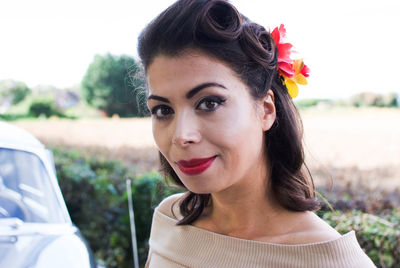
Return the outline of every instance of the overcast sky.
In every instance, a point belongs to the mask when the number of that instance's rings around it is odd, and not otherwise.
[[[336,98],[347,97],[362,91],[387,92],[400,92],[399,76],[400,70],[400,0],[347,0],[325,1],[318,0],[302,1],[232,0],[231,2],[246,16],[270,29],[282,23],[286,24],[288,41],[292,43],[311,69],[309,85],[300,87],[299,98]],[[2,0],[0,4],[0,80],[10,78],[23,81],[31,87],[41,84],[50,84],[60,88],[66,88],[79,84],[95,54],[125,54],[137,57],[136,45],[139,32],[149,21],[174,1],[163,0],[139,1],[132,0]]]

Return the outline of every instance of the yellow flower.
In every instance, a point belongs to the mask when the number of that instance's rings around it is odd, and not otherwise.
[[[293,98],[297,97],[299,89],[297,84],[303,85],[307,85],[307,81],[305,75],[303,75],[304,71],[305,70],[309,71],[307,67],[304,64],[302,59],[296,59],[293,64],[293,68],[295,71],[294,77],[290,78],[284,75],[284,83],[286,86],[288,90],[288,92],[291,98]]]

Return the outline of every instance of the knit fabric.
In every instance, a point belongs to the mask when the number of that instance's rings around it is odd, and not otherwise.
[[[169,268],[185,267],[202,268],[216,267],[220,268],[249,267],[305,267],[309,268],[316,267],[352,267],[363,268],[376,267],[367,255],[362,250],[353,231],[348,232],[339,238],[330,241],[306,244],[294,245],[277,244],[236,238],[216,233],[190,225],[176,226],[177,220],[162,213],[156,208],[154,213],[150,239],[150,249],[146,267]]]

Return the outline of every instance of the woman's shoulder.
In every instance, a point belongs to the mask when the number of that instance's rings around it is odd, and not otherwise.
[[[182,200],[185,195],[185,193],[178,193],[167,197],[161,201],[159,205],[157,206],[156,211],[157,211],[171,218],[178,219],[179,215],[180,217],[179,201]]]
[[[306,244],[326,242],[336,240],[343,236],[338,232],[331,226],[319,217],[313,212],[307,212],[303,214],[303,218],[298,222],[302,223],[297,225],[299,226],[292,231],[287,237],[285,244]]]

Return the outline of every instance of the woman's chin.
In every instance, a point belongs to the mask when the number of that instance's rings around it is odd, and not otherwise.
[[[216,189],[215,185],[196,185],[192,183],[184,186],[191,192],[197,194],[210,194],[215,192],[219,190],[217,189]]]
[[[216,185],[196,185],[190,184],[192,185],[187,185],[186,188],[191,192],[197,194],[211,194],[219,192],[223,190],[223,188],[219,187]]]
[[[191,192],[197,194],[208,194],[212,193],[212,189],[210,189],[210,187],[203,186],[199,186],[189,185],[191,186],[186,186],[187,189]]]

